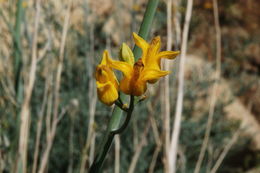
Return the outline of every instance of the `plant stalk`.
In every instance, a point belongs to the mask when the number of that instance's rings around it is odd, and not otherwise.
[[[133,109],[134,109],[134,96],[131,96],[129,109],[127,115],[127,116],[122,126],[119,129],[120,122],[123,116],[122,115],[123,111],[117,106],[115,106],[115,107],[112,114],[105,137],[99,149],[99,153],[96,155],[95,159],[90,168],[89,173],[99,173],[101,170],[103,163],[112,143],[115,135],[123,132],[129,123]],[[151,27],[152,23],[158,4],[159,0],[149,0],[146,9],[143,20],[138,33],[143,39],[147,39],[148,34]],[[135,45],[133,51],[135,59],[136,61],[141,55],[141,49],[139,48]],[[121,94],[121,98],[123,102],[126,102],[128,96]]]
[[[16,11],[16,17],[13,36],[14,54],[14,66],[15,82],[15,86],[16,96],[18,103],[21,103],[22,99],[22,88],[21,77],[22,61],[22,57],[21,38],[21,29],[22,19],[24,12],[22,5],[23,0],[18,0],[16,6],[17,10]]]

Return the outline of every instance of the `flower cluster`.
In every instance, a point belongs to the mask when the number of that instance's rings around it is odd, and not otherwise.
[[[142,38],[133,32],[133,37],[136,45],[142,49],[142,56],[134,63],[134,56],[130,48],[125,44],[122,45],[120,56],[120,61],[112,60],[109,55],[107,50],[104,51],[103,56],[101,63],[97,66],[95,75],[96,79],[98,98],[99,96],[100,101],[107,105],[111,105],[117,100],[119,96],[118,91],[121,91],[126,94],[134,96],[140,96],[146,92],[147,88],[147,83],[154,84],[161,77],[167,76],[170,72],[161,70],[161,58],[174,59],[179,53],[179,51],[160,51],[161,43],[160,37],[153,38],[149,45],[146,41]],[[114,69],[123,72],[123,77],[119,83],[113,71]]]

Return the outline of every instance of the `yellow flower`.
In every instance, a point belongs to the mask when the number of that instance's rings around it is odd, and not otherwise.
[[[146,91],[147,87],[147,81],[152,80],[154,80],[164,76],[170,73],[171,72],[153,69],[145,68],[144,63],[143,65],[142,59],[140,59],[136,62],[133,65],[128,62],[117,61],[113,60],[108,57],[107,56],[107,61],[110,67],[122,71],[124,75],[123,79],[120,82],[120,90],[126,94],[131,95],[137,96],[141,96]]]
[[[118,99],[118,82],[114,73],[107,63],[107,59],[109,59],[109,55],[107,50],[106,49],[103,53],[103,57],[101,62],[96,68],[95,76],[96,80],[97,90],[99,100],[105,104],[110,106],[111,105]]]
[[[179,51],[173,52],[175,51],[167,51],[159,52],[160,48],[160,37],[156,37],[152,40],[151,44],[149,44],[135,33],[133,34],[136,45],[140,47],[143,52],[142,57],[138,61],[133,64],[129,62],[116,61],[111,59],[112,58],[107,57],[107,62],[109,66],[113,68],[123,72],[124,76],[120,83],[120,90],[126,94],[137,96],[141,96],[146,91],[147,87],[147,82],[151,83],[155,83],[159,78],[165,76],[171,72],[167,71],[162,71],[160,64],[161,58],[174,59],[179,53]]]
[[[169,59],[173,59],[181,52],[177,51],[162,51],[160,52],[161,45],[161,41],[159,36],[153,38],[150,44],[148,43],[142,38],[135,33],[133,33],[133,37],[136,44],[136,45],[142,49],[142,56],[141,58],[145,67],[148,68],[156,70],[161,70],[161,59],[164,58]],[[157,77],[157,79],[147,81],[150,83],[155,83],[158,79]]]

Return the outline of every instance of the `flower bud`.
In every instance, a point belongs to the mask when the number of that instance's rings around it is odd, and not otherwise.
[[[126,62],[132,65],[134,64],[134,56],[132,51],[127,44],[123,43],[120,49],[119,55],[119,59],[122,61]]]

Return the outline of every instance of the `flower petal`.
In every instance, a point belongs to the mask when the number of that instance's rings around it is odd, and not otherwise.
[[[146,81],[150,81],[157,80],[161,77],[168,75],[170,72],[171,71],[163,71],[155,69],[145,69],[143,73],[142,80]],[[151,81],[150,83],[152,83]]]
[[[179,53],[179,51],[163,51],[156,54],[150,54],[148,50],[148,57],[150,57],[146,64],[147,69],[148,68],[160,70],[161,68],[161,59],[163,58],[170,59],[174,59]]]
[[[147,89],[147,86],[146,81],[141,80],[137,80],[137,81],[131,84],[131,95],[138,96],[140,96],[144,94]]]
[[[172,59],[176,58],[177,55],[179,55],[180,51],[161,51],[163,52],[159,52],[157,56],[157,58],[161,59],[160,58]]]
[[[124,77],[120,82],[120,90],[124,93],[128,95],[132,94],[131,93],[130,80],[130,78]]]
[[[97,81],[104,83],[108,81],[110,76],[109,73],[108,75],[110,69],[106,66],[104,65],[98,65],[96,68],[95,77]]]
[[[97,81],[96,81],[98,97],[101,102],[105,104],[110,106],[111,105],[118,99],[118,92],[116,88],[110,81],[105,83],[101,83]]]
[[[139,36],[135,33],[133,33],[133,36],[135,44],[142,49],[142,56],[146,56],[149,46],[149,45],[143,38]]]
[[[147,88],[146,83],[147,82],[139,79],[135,80],[133,78],[131,79],[125,77],[121,80],[120,85],[120,90],[124,93],[129,95],[140,96],[145,92]]]
[[[130,77],[132,74],[133,69],[132,65],[128,64],[130,63],[125,62],[112,60],[111,58],[107,57],[107,62],[109,67],[116,69],[122,72],[123,72],[123,73],[126,77],[130,78]]]
[[[161,45],[161,41],[159,36],[155,37],[154,37],[149,46],[147,50],[147,53],[144,55],[143,53],[142,59],[145,66],[151,66],[149,65],[157,63],[156,57],[160,50]]]
[[[150,54],[158,54],[159,50],[160,52],[161,45],[161,41],[160,36],[157,36],[153,38],[150,44],[149,53]]]
[[[107,65],[107,58],[109,58],[109,54],[107,50],[106,49],[103,53],[102,60],[100,64],[101,65]]]

